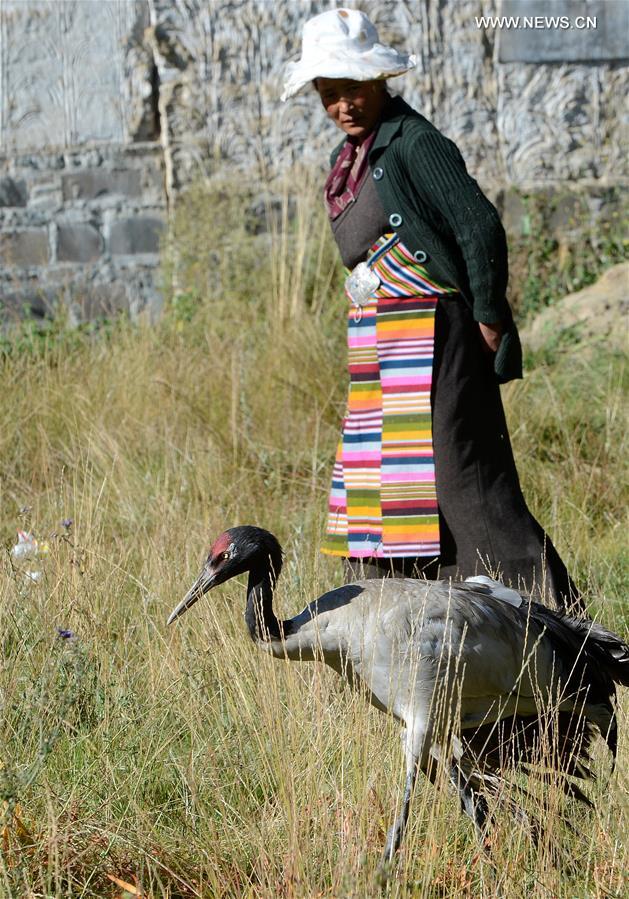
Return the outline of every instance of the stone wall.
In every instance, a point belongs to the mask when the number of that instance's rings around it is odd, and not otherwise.
[[[339,3],[315,0],[0,0],[0,286],[4,308],[44,313],[61,295],[82,315],[106,308],[159,308],[159,235],[179,192],[200,179],[210,179],[227,168],[242,170],[265,185],[299,158],[321,167],[337,137],[312,92],[280,105],[283,64],[298,55],[301,25],[312,15]],[[500,205],[513,229],[522,228],[521,193],[570,191],[586,198],[585,208],[595,211],[606,190],[626,187],[629,171],[620,105],[629,92],[629,3],[613,0],[354,0],[377,24],[383,41],[410,49],[418,55],[418,69],[390,83],[459,145],[473,174]],[[475,17],[499,14],[566,16],[571,28],[480,28]],[[597,29],[574,28],[577,14],[597,18]]]
[[[460,146],[469,167],[482,182],[526,186],[570,180],[627,178],[629,174],[619,103],[629,90],[629,3],[578,0],[407,0],[366,0],[346,4],[363,8],[377,25],[382,41],[410,49],[418,55],[418,68],[390,83]],[[150,34],[161,86],[160,107],[164,147],[170,158],[175,187],[197,174],[211,175],[219,161],[256,168],[262,177],[306,154],[318,159],[337,138],[311,91],[283,105],[278,100],[285,61],[299,55],[301,25],[312,14],[336,4],[308,0],[249,0],[175,4],[168,0],[151,0]],[[623,47],[612,45],[606,55],[592,28],[584,50],[573,52],[584,43],[579,29],[555,29],[557,47],[543,48],[538,30],[477,28],[475,17],[503,12],[541,11],[567,15],[572,23],[578,14],[596,14],[603,35],[603,22],[625,30]],[[501,44],[509,43],[501,62]],[[565,61],[556,59],[563,46]],[[594,60],[584,58],[589,48]]]
[[[158,267],[161,235],[167,216],[164,155],[159,139],[155,65],[144,36],[149,23],[149,6],[142,0],[0,0],[0,291],[5,318],[21,314],[50,315],[61,302],[77,320],[122,309],[136,313],[148,305],[156,313],[160,304]]]
[[[15,154],[0,177],[0,288],[5,315],[12,317],[27,311],[40,317],[52,313],[60,301],[80,320],[122,309],[136,313],[146,305],[159,306],[156,273],[166,208],[161,147],[151,144],[141,143],[127,146],[111,144],[73,150]]]

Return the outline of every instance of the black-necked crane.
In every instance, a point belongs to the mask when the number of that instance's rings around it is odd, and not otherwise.
[[[169,625],[210,589],[238,575],[249,572],[245,618],[252,639],[261,648],[279,658],[323,661],[356,685],[364,687],[372,704],[402,721],[407,780],[401,810],[388,833],[384,856],[389,861],[402,841],[418,768],[434,781],[438,765],[443,765],[460,798],[462,807],[481,833],[487,823],[487,793],[499,795],[502,769],[516,765],[524,770],[538,759],[542,742],[546,747],[545,762],[552,764],[566,793],[588,801],[571,778],[587,778],[590,746],[598,730],[615,757],[616,749],[615,683],[629,685],[629,647],[622,639],[592,621],[555,612],[484,576],[458,583],[412,579],[373,579],[345,585],[321,595],[293,618],[278,621],[273,609],[273,593],[282,565],[282,550],[275,536],[259,527],[243,526],[228,529],[214,542],[200,576],[167,620]]]

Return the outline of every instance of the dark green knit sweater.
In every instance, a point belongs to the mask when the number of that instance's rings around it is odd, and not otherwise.
[[[406,246],[437,280],[445,281],[457,287],[470,306],[477,321],[487,323],[501,321],[505,329],[495,360],[495,370],[500,382],[523,376],[520,342],[507,299],[508,261],[506,236],[497,211],[468,172],[457,146],[398,96],[388,103],[369,156],[371,171],[382,203],[391,225]],[[333,164],[344,142],[331,154]]]

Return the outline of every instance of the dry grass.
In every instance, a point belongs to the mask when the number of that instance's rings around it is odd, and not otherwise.
[[[228,584],[167,631],[166,616],[195,576],[210,536],[235,523],[258,523],[277,533],[288,555],[277,603],[286,615],[338,580],[337,564],[318,555],[329,473],[344,396],[342,314],[332,288],[338,281],[326,227],[304,191],[293,227],[288,224],[286,201],[277,205],[276,229],[254,238],[256,219],[229,215],[232,201],[197,193],[182,210],[172,236],[179,255],[168,271],[178,287],[174,307],[156,328],[118,324],[96,338],[61,331],[5,358],[1,368],[0,424],[3,569],[0,606],[3,646],[0,680],[3,797],[6,804],[0,889],[8,896],[127,896],[109,874],[149,896],[377,896],[376,865],[403,781],[398,728],[319,665],[276,662],[255,650],[244,631],[244,585]],[[605,624],[622,632],[625,612],[622,556],[624,528],[621,361],[603,355],[575,356],[538,365],[527,380],[506,390],[512,431],[526,493]],[[414,800],[409,833],[387,892],[393,896],[620,896],[626,867],[627,699],[620,708],[621,746],[617,772],[594,786],[597,811],[586,812],[549,789],[542,810],[547,836],[537,850],[513,820],[500,811],[490,853],[482,853],[451,792],[420,783]],[[32,531],[51,548],[40,564],[44,579],[30,584],[8,553],[18,526]],[[219,221],[234,229],[225,253],[212,257],[218,237],[208,226]],[[296,228],[293,261],[283,234]]]

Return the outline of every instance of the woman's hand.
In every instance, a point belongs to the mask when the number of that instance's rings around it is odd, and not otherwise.
[[[499,321],[494,323],[478,323],[482,340],[483,350],[488,353],[495,353],[499,347],[503,331],[502,323]]]

